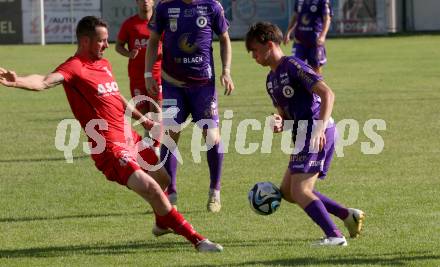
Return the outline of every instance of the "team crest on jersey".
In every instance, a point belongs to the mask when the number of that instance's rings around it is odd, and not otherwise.
[[[292,98],[294,95],[294,90],[291,86],[287,85],[285,86],[284,86],[282,90],[283,94],[286,98]]]
[[[207,25],[207,18],[203,16],[199,16],[196,20],[196,23],[198,27],[203,28]]]
[[[173,18],[172,17],[169,21],[169,25],[171,33],[172,32],[176,32],[178,27],[177,26],[177,19]]]
[[[317,6],[316,5],[312,5],[310,8],[310,11],[314,13],[315,12],[317,11]]]

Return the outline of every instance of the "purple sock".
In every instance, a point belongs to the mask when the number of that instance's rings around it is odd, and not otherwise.
[[[210,174],[210,189],[220,190],[221,184],[220,185],[221,180],[221,176],[223,157],[222,145],[220,144],[215,144],[211,149],[207,151],[207,158]]]
[[[167,189],[167,193],[169,194],[176,193],[176,180],[177,164],[177,160],[176,158],[166,146],[162,145],[161,148],[161,160],[163,161],[167,154],[168,152],[168,156],[165,162],[164,166],[169,175],[170,175],[171,179],[170,183]]]
[[[319,200],[313,200],[304,210],[312,219],[324,232],[327,237],[342,237],[341,231],[340,231],[331,219],[329,214],[326,209],[323,203]]]
[[[348,209],[343,206],[335,201],[315,190],[313,192],[321,201],[324,205],[328,212],[336,216],[342,220],[344,220],[348,215]]]

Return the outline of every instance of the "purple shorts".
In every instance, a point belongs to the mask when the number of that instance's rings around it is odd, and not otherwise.
[[[294,43],[293,47],[292,48],[292,55],[293,55],[304,61],[310,65],[311,67],[315,68],[319,67],[323,65],[327,62],[326,53],[325,47],[323,46],[307,47],[300,43]]]
[[[191,113],[193,123],[194,122],[200,127],[205,129],[210,128],[217,128],[219,124],[218,108],[217,101],[217,95],[215,87],[215,82],[211,82],[200,86],[192,86],[188,88],[177,87],[163,80],[162,84],[163,88],[162,90],[163,98],[163,122],[164,126],[175,126],[184,123]]]
[[[300,153],[295,153],[296,151],[291,155],[288,167],[292,174],[299,173],[319,173],[318,177],[322,179],[325,177],[329,169],[331,161],[332,160],[335,147],[335,143],[337,135],[336,129],[335,125],[331,127],[326,129],[325,133],[326,137],[326,143],[323,149],[316,153],[309,153],[310,139],[310,134],[306,135],[305,139],[300,137],[301,133],[297,135],[295,146],[295,150],[300,150]]]

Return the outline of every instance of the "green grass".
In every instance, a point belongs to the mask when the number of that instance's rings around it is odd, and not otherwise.
[[[440,118],[438,104],[440,100],[439,49],[440,36],[425,36],[408,37],[336,39],[328,40],[328,64],[324,70],[326,80],[336,93],[336,102],[333,114],[336,120],[356,119],[360,126],[359,138],[353,145],[344,148],[344,157],[334,159],[328,178],[318,184],[319,190],[350,206],[361,208],[368,213],[364,236],[356,240],[350,240],[347,248],[311,249],[309,243],[323,234],[298,207],[284,203],[276,214],[267,217],[255,215],[248,207],[247,192],[256,181],[270,180],[278,184],[287,165],[288,157],[280,151],[280,135],[274,138],[272,153],[243,155],[237,153],[234,145],[237,124],[244,119],[256,119],[261,122],[274,110],[265,92],[265,76],[268,70],[255,64],[241,42],[233,42],[233,76],[236,87],[233,97],[219,96],[221,120],[226,109],[234,111],[233,124],[229,152],[225,157],[223,180],[223,208],[220,214],[209,214],[205,211],[208,183],[208,172],[204,154],[200,164],[194,163],[189,150],[192,127],[184,131],[181,141],[184,162],[178,171],[179,208],[200,232],[224,245],[225,253],[212,255],[199,254],[179,236],[166,236],[156,240],[150,233],[153,220],[150,207],[129,190],[105,179],[95,168],[91,159],[78,147],[74,152],[74,164],[68,164],[54,145],[56,127],[62,119],[73,117],[61,86],[39,94],[1,87],[0,95],[0,266],[320,266],[440,266],[440,221],[438,168],[440,164],[439,147]],[[45,47],[35,46],[0,46],[0,65],[16,70],[19,74],[48,73],[76,50],[72,45],[50,45]],[[361,142],[370,142],[361,129],[368,119],[382,119],[386,121],[387,131],[378,131],[385,143],[384,151],[377,155],[366,155],[361,152]],[[124,96],[128,96],[125,58],[118,56],[111,47],[107,53]],[[247,142],[262,143],[262,131],[248,130]],[[218,63],[218,44],[214,48]]]

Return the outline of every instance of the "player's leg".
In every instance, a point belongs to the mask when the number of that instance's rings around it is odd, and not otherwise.
[[[186,102],[184,89],[173,85],[163,80],[162,87],[162,93],[163,97],[162,106],[163,126],[165,131],[161,148],[161,160],[165,163],[164,166],[166,170],[169,174],[171,179],[170,184],[167,190],[169,200],[173,205],[177,205],[177,200],[176,179],[178,162],[176,157],[173,152],[178,148],[165,141],[171,139],[174,144],[177,145],[180,137],[180,130],[178,130],[178,126],[184,123],[189,115],[189,113]]]
[[[194,230],[191,224],[176,210],[171,205],[158,183],[149,175],[142,170],[136,170],[128,179],[127,186],[147,201],[152,207],[156,215],[157,222],[165,227],[171,228],[176,233],[183,236],[195,246],[200,252],[219,252],[223,250],[222,246],[211,242]]]
[[[319,173],[293,173],[290,177],[291,181],[290,186],[290,192],[293,199],[306,213],[323,231],[326,237],[317,244],[322,245],[337,245],[346,246],[347,242],[341,232],[332,220],[322,201],[312,192]]]
[[[221,208],[220,190],[221,188],[221,176],[223,157],[223,152],[220,137],[219,128],[215,127],[217,128],[203,129],[203,134],[206,143],[209,148],[207,152],[207,158],[210,175],[210,187],[208,195],[207,210],[211,212],[219,212]]]
[[[292,55],[306,62],[307,62],[307,48],[303,45],[301,43],[295,42],[294,43],[292,47]]]
[[[210,186],[208,194],[207,210],[211,212],[219,212],[221,208],[220,195],[221,177],[223,158],[224,157],[223,150],[220,140],[220,136],[218,127],[219,123],[218,110],[217,96],[215,88],[215,83],[213,80],[212,82],[198,88],[189,92],[189,103],[193,120],[199,127],[203,129],[203,134],[208,148],[207,153],[207,158],[210,175]]]
[[[319,74],[322,74],[322,66],[327,62],[325,46],[315,46],[317,47],[309,48],[307,55],[307,60],[308,64],[312,67],[315,72]]]

